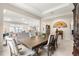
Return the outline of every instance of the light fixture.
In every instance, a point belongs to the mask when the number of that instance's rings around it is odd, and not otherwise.
[[[3,11],[4,15],[6,13],[6,9],[4,9]]]

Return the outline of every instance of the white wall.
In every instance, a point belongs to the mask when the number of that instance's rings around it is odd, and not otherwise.
[[[58,22],[58,21],[64,21],[67,24],[67,28],[62,28],[64,32],[64,36],[65,38],[70,37],[71,34],[71,31],[73,27],[73,19],[72,16],[69,16],[67,17],[67,16],[64,16],[64,17],[57,17],[57,18],[55,18],[54,19],[52,18],[50,19],[51,21],[44,21],[42,22],[42,29],[43,29],[43,27],[45,27],[46,24],[49,24],[51,28],[51,31],[50,31],[51,33],[55,33],[56,28],[53,28],[53,26],[55,22]],[[44,31],[42,30],[42,32],[45,32],[45,30]],[[72,24],[72,26],[71,25]],[[72,28],[71,27],[72,27]]]
[[[63,30],[70,29],[70,23],[71,25],[70,20],[72,19],[66,18],[57,18],[53,20],[52,19],[51,29],[51,33],[53,29],[54,30],[57,28],[53,28],[53,26],[56,22],[61,21],[65,22],[67,24],[67,28],[62,28]]]
[[[72,18],[70,17],[62,17],[64,18],[61,17],[59,18],[54,19],[54,20],[51,25],[52,29],[51,27],[51,33],[53,30],[54,32],[56,28],[53,28],[54,23],[58,21],[63,21],[67,24],[67,28],[62,28],[64,32],[64,36],[65,38],[70,37],[71,31],[71,24]]]
[[[41,31],[42,33],[46,33],[46,25],[50,25],[51,26],[52,21],[50,20],[42,20],[41,23]]]

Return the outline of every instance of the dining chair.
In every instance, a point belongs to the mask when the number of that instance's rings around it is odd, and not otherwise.
[[[10,55],[13,56],[18,56],[19,55],[19,51],[17,46],[16,45],[14,41],[14,39],[10,38],[8,38],[7,43],[8,46],[10,50]]]
[[[54,35],[50,35],[50,38],[48,46],[48,56],[50,56],[53,52],[54,54],[55,46],[55,42]]]
[[[7,46],[7,42],[5,38],[7,38],[5,37],[9,35],[9,33],[4,33],[3,36],[3,46]]]
[[[8,38],[7,42],[10,50],[10,55],[13,56],[23,56],[23,55],[27,56],[31,56],[35,54],[35,52],[30,49],[26,49],[24,52],[23,49],[19,49],[19,47],[16,43],[16,40],[11,38]]]
[[[55,37],[55,48],[58,48],[58,42],[57,44],[58,40],[58,34],[57,34],[53,37]]]
[[[54,53],[55,47],[55,42],[54,35],[52,35],[50,34],[48,38],[47,46],[46,44],[44,47],[44,48],[47,52],[48,57],[49,56]]]
[[[7,45],[9,48],[11,57],[13,55],[17,56],[15,55],[18,55],[18,52],[15,42],[12,37],[12,36],[11,32],[9,35],[5,37],[6,43],[7,41]]]

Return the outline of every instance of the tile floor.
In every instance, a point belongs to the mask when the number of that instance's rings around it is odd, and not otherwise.
[[[73,39],[72,35],[67,33],[67,35],[64,35],[64,39],[62,40],[60,36],[58,39],[58,49],[54,52],[55,53],[51,55],[54,56],[72,56],[73,44]],[[3,50],[3,54],[1,55],[6,56],[10,56],[9,50],[7,46],[5,46]],[[41,55],[43,56],[47,56],[47,54],[46,50],[44,50]],[[29,50],[29,52],[30,52],[30,51]]]

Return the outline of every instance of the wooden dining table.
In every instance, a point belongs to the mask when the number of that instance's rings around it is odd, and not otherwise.
[[[43,46],[47,44],[48,39],[46,38],[35,36],[37,37],[25,39],[19,41],[24,45],[24,46],[33,50],[35,50],[36,54],[38,55],[39,54],[38,51],[40,46]]]

